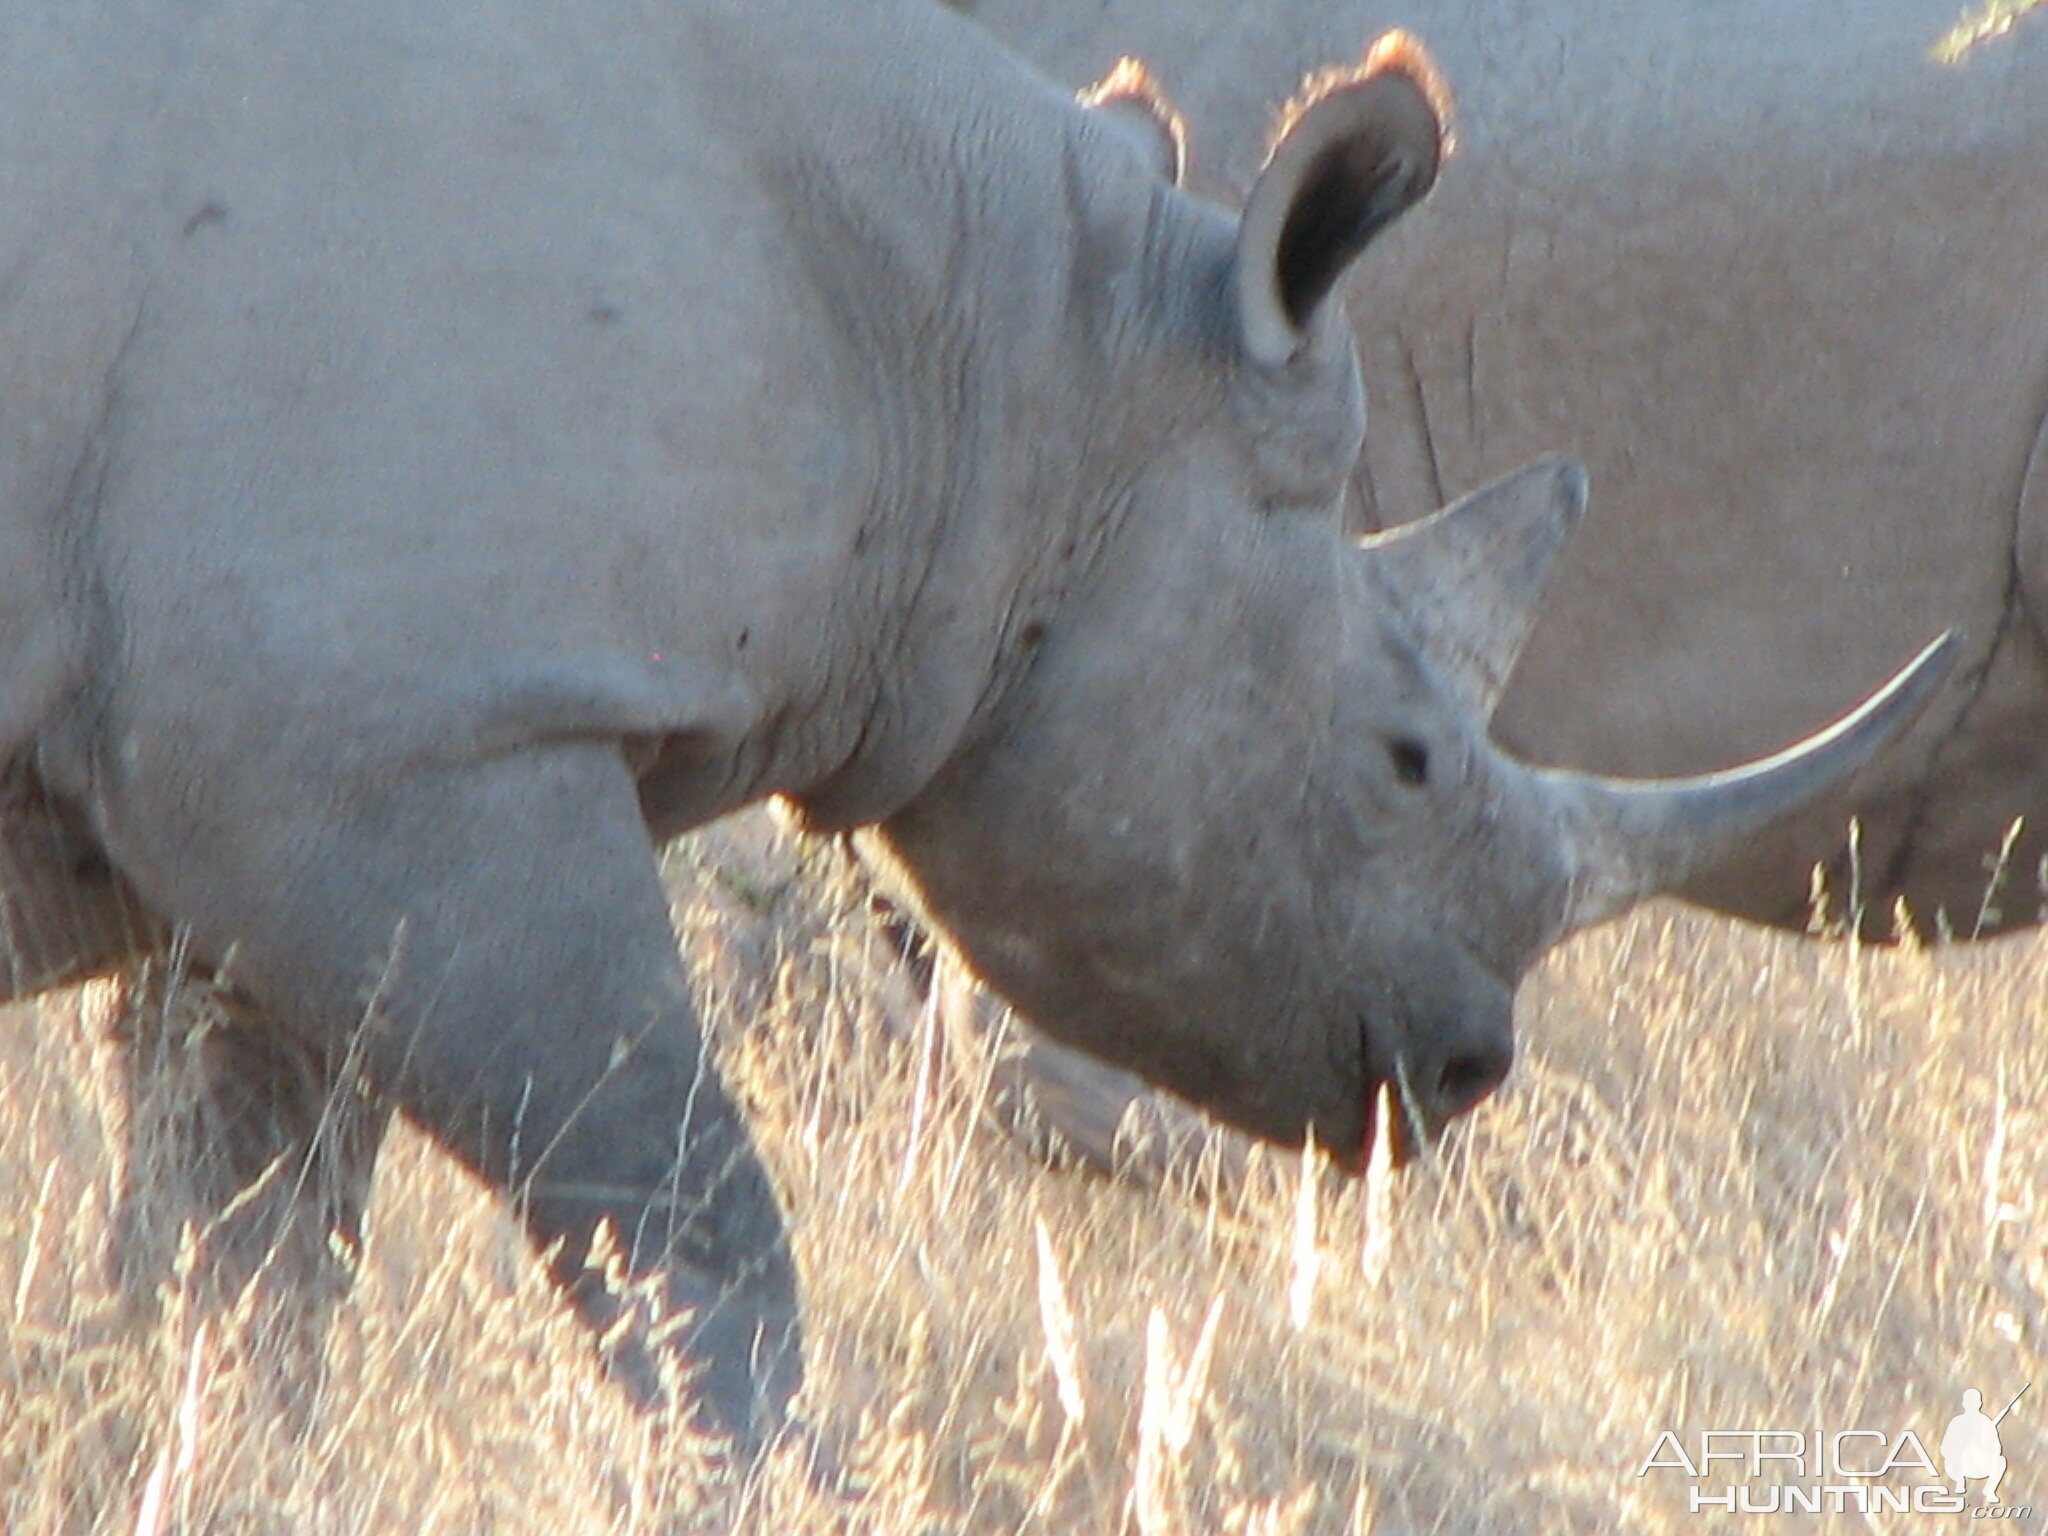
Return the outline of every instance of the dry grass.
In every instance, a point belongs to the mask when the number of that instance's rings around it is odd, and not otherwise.
[[[1931,1451],[1965,1386],[1997,1406],[2029,1379],[2040,1383],[2003,1426],[2012,1502],[2048,1506],[2048,1154],[2039,1107],[2048,1102],[2048,945],[2030,938],[1976,951],[1879,953],[1783,940],[1676,910],[1653,909],[1557,954],[1523,994],[1524,1056],[1510,1088],[1457,1132],[1438,1163],[1348,1187],[1284,1157],[1256,1157],[1245,1175],[1157,1193],[1039,1169],[977,1122],[972,1076],[923,1071],[914,990],[822,853],[710,838],[676,858],[678,902],[726,1065],[756,1114],[804,1263],[810,1334],[807,1412],[837,1456],[838,1479],[807,1479],[791,1454],[744,1480],[663,1420],[636,1419],[603,1384],[500,1213],[426,1144],[405,1133],[389,1149],[355,1288],[336,1313],[318,1391],[291,1423],[274,1413],[272,1328],[253,1306],[202,1317],[174,1285],[156,1317],[125,1316],[104,1261],[124,1113],[98,1011],[110,989],[48,999],[0,1027],[0,1524],[5,1533],[650,1532],[1571,1532],[1707,1531],[1726,1517],[1689,1513],[1683,1473],[1638,1473],[1659,1431],[1737,1428],[1914,1428]],[[1826,1516],[1806,1527],[1917,1531],[1939,1516]]]

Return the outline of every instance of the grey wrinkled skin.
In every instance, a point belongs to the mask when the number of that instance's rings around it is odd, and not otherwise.
[[[1411,56],[1335,84],[1298,118],[1240,217],[1181,193],[1120,128],[1014,63],[975,26],[925,4],[495,0],[478,6],[44,2],[13,7],[0,46],[0,722],[15,993],[102,971],[176,934],[195,965],[228,963],[238,1024],[293,1043],[208,1057],[219,1113],[179,1117],[172,1140],[250,1134],[261,1148],[209,1162],[208,1188],[338,1140],[328,1219],[353,1225],[385,1115],[403,1112],[510,1199],[635,1390],[659,1391],[657,1361],[585,1257],[601,1228],[666,1301],[710,1420],[746,1437],[772,1430],[800,1379],[795,1270],[774,1196],[741,1117],[704,1056],[652,851],[662,838],[774,793],[819,828],[875,827],[931,916],[1040,1023],[1270,1136],[1356,1146],[1374,1085],[1398,1075],[1423,1133],[1485,1096],[1508,1066],[1514,979],[1562,931],[1610,914],[1837,781],[1911,716],[1945,668],[1941,646],[1852,721],[1780,763],[1703,783],[1631,786],[1528,769],[1492,746],[1486,724],[1586,484],[1570,464],[1543,462],[1406,537],[1354,548],[1340,516],[1364,421],[1360,375],[1334,285],[1367,241],[1430,188],[1441,156],[1435,101]]]
[[[2027,11],[1950,63],[1935,54],[1971,8],[1946,0],[1583,1],[1537,7],[1472,0],[977,0],[964,8],[1058,79],[1078,86],[1127,52],[1144,58],[1193,125],[1191,179],[1229,194],[1256,172],[1275,94],[1351,39],[1399,24],[1432,48],[1457,99],[1457,152],[1426,217],[1408,221],[1376,251],[1350,312],[1375,396],[1353,514],[1361,528],[1407,520],[1547,449],[1567,449],[1587,465],[1596,494],[1497,720],[1500,738],[1535,759],[1625,774],[1681,773],[1758,753],[1842,707],[1872,674],[1944,625],[1963,630],[1963,657],[1923,720],[1842,791],[1689,878],[1682,894],[1718,909],[1799,931],[1808,927],[1811,868],[1826,863],[1837,918],[1855,893],[1869,938],[1890,938],[1900,896],[1924,932],[1995,933],[2041,920],[2048,887],[2048,175],[2048,10]],[[2018,817],[2027,818],[1994,890],[1989,868]],[[1861,818],[1860,865],[1852,876],[1844,829]]]

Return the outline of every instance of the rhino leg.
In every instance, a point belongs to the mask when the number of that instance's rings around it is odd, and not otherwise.
[[[660,1385],[645,1333],[620,1314],[646,1307],[689,1320],[670,1331],[714,1423],[743,1437],[772,1425],[798,1380],[794,1267],[772,1191],[739,1115],[706,1059],[634,784],[617,749],[595,742],[564,742],[475,763],[344,785],[222,761],[204,765],[235,826],[176,825],[180,804],[142,793],[123,807],[122,828],[145,842],[133,852],[177,886],[162,898],[218,946],[234,941],[236,974],[275,1010],[344,1045],[370,1085],[514,1202],[563,1288],[603,1338],[626,1382],[650,1397]],[[621,1295],[590,1255],[603,1231],[628,1284]]]
[[[329,1307],[348,1283],[387,1111],[366,1099],[312,1046],[283,1032],[246,997],[191,976],[164,953],[169,931],[112,866],[82,814],[48,787],[31,761],[18,757],[0,769],[0,995],[15,999],[126,968],[126,983],[114,1025],[130,1087],[124,1183],[113,1224],[113,1263],[131,1314],[151,1315],[189,1224],[197,1238],[195,1280],[208,1305],[235,1300],[261,1281],[265,1341],[295,1399],[307,1376],[292,1363],[318,1360]]]
[[[164,930],[112,867],[76,811],[49,791],[31,763],[19,757],[0,767],[0,984],[7,999],[17,999],[106,972],[123,961],[158,947]]]
[[[951,1043],[953,1060],[965,1068],[990,1120],[1034,1159],[1051,1167],[1076,1163],[1094,1172],[1150,1186],[1241,1175],[1250,1148],[1244,1138],[1172,1095],[1152,1088],[1140,1078],[1049,1037],[1016,1016],[951,957],[942,957],[933,979],[939,1013]]]
[[[188,1223],[196,1240],[194,1281],[206,1306],[237,1302],[255,1286],[263,1354],[279,1368],[278,1387],[289,1407],[317,1378],[329,1313],[351,1283],[388,1108],[366,1092],[349,1066],[277,1025],[249,996],[186,973],[182,963],[159,958],[135,971],[117,1027],[131,1081],[126,1179],[115,1221],[114,1258],[130,1307],[147,1313],[172,1270]]]
[[[905,961],[947,1040],[945,1055],[988,1121],[1038,1163],[1055,1168],[1074,1166],[1148,1186],[1241,1174],[1250,1150],[1245,1138],[1135,1075],[1054,1039],[1011,1011],[950,949],[930,938],[914,917],[891,899],[879,897],[876,905],[882,937]],[[858,866],[871,878],[874,868],[863,855]]]

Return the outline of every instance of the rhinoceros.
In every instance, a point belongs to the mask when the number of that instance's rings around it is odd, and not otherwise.
[[[1953,641],[1939,640],[1839,725],[1767,762],[1689,780],[1633,783],[1526,765],[1493,746],[1486,726],[1586,482],[1570,462],[1541,460],[1397,535],[1355,547],[1340,526],[1364,422],[1360,374],[1336,287],[1354,258],[1437,179],[1443,98],[1421,50],[1397,37],[1300,95],[1241,215],[1185,194],[1114,120],[1128,97],[1085,109],[959,17],[916,0],[849,6],[769,0],[141,4],[52,0],[13,7],[0,71],[0,445],[8,937],[16,996],[97,972],[164,942],[229,969],[253,1016],[217,1070],[256,1099],[288,1046],[364,1167],[388,1113],[402,1112],[508,1197],[629,1381],[655,1391],[654,1357],[590,1254],[600,1233],[689,1326],[671,1331],[712,1420],[745,1436],[775,1424],[800,1378],[795,1271],[777,1205],[743,1120],[704,1054],[653,856],[662,839],[770,795],[817,829],[872,828],[934,922],[1040,1025],[1268,1137],[1360,1148],[1377,1083],[1398,1082],[1417,1138],[1484,1097],[1509,1066],[1514,980],[1561,934],[1616,912],[1840,781],[1911,715],[1943,676]]]
[[[1142,57],[1195,124],[1192,179],[1226,194],[1258,169],[1272,96],[1347,40],[1398,23],[1428,41],[1458,98],[1457,156],[1427,219],[1402,225],[1371,263],[1371,302],[1352,311],[1375,401],[1351,511],[1357,527],[1392,526],[1554,445],[1583,458],[1599,491],[1497,716],[1500,739],[1532,758],[1619,773],[1676,773],[1756,752],[1849,699],[1869,671],[1934,627],[1962,625],[1964,658],[1921,722],[1856,780],[1764,839],[1704,866],[1682,888],[1696,902],[1798,931],[1809,925],[1812,869],[1825,863],[1836,920],[1853,901],[1871,938],[1890,938],[1900,897],[1923,933],[1991,934],[2040,920],[2048,900],[2048,89],[2048,7],[1913,0],[1511,4],[1499,0],[970,0],[970,12],[1058,78],[1078,87],[1126,53]],[[1844,835],[1860,819],[1859,856]]]

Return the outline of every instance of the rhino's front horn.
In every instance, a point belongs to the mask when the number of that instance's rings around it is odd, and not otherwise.
[[[1560,803],[1574,873],[1565,926],[1567,933],[1608,919],[1647,897],[1673,888],[1695,869],[1846,780],[1911,721],[1946,678],[1960,645],[1952,630],[1937,638],[1858,708],[1830,726],[1772,756],[1748,764],[1693,778],[1628,781],[1553,770],[1535,770],[1552,785]]]
[[[1584,469],[1568,458],[1549,456],[1537,459],[1431,515],[1360,541],[1359,554],[1378,576],[1383,600],[1401,612],[1418,648],[1481,721],[1490,720],[1529,637],[1545,584],[1586,507],[1587,479]]]

